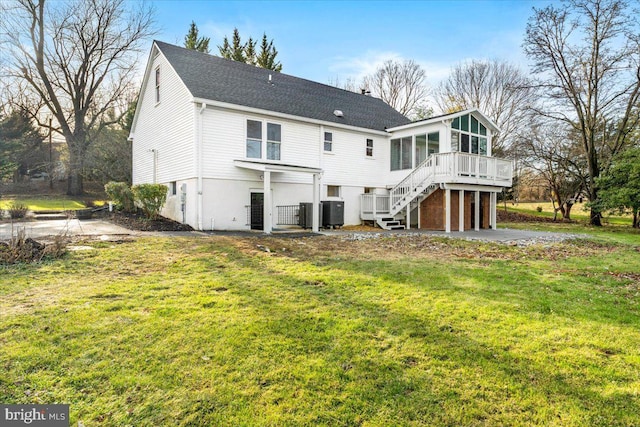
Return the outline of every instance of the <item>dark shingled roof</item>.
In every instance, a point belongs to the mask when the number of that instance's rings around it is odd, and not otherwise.
[[[402,125],[411,121],[379,99],[250,65],[187,49],[156,40],[156,44],[194,97],[282,113],[329,122],[382,131],[386,128]],[[344,117],[336,117],[333,113],[335,109],[343,112]],[[269,75],[273,78],[270,84]]]

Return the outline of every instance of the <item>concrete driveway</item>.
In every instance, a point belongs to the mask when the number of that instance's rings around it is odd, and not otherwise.
[[[0,223],[0,240],[9,240],[20,229],[24,229],[28,238],[41,238],[47,236],[65,235],[70,236],[89,236],[112,235],[133,235],[139,233],[103,220],[97,219],[86,220],[70,219],[54,220],[24,221],[11,223],[7,222]]]

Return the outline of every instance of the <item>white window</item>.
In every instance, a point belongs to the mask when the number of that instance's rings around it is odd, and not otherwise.
[[[467,114],[453,119],[451,126],[451,151],[454,152],[460,151],[460,152],[484,155],[487,155],[487,128],[472,115]]]
[[[262,140],[262,122],[253,120],[247,120],[247,132],[246,155],[247,158],[262,158],[262,152],[261,148]]]
[[[281,125],[271,123],[267,123],[267,159],[272,160],[280,160],[281,134]]]
[[[340,186],[331,185],[327,185],[327,197],[340,197]]]
[[[391,140],[391,147],[390,160],[391,158],[390,170],[392,171],[412,168],[412,136],[400,138]]]
[[[372,157],[373,155],[373,139],[366,139],[366,156],[368,157]]]
[[[160,67],[155,68],[155,99],[156,103],[160,103]]]
[[[247,119],[246,157],[249,158],[263,159],[264,154],[267,160],[281,160],[281,154],[282,129],[280,124],[268,123],[263,123],[262,121]],[[262,136],[266,134],[266,153],[263,154],[262,146],[264,141]]]
[[[324,151],[329,152],[333,151],[332,150],[332,133],[330,132],[324,132]]]

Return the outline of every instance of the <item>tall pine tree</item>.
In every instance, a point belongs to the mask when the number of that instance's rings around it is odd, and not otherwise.
[[[206,53],[209,53],[209,46],[210,38],[206,37],[199,37],[198,29],[194,21],[192,21],[188,34],[185,37],[184,45],[186,48]]]
[[[282,70],[282,64],[275,59],[278,53],[273,44],[273,40],[269,41],[265,33],[263,36],[260,48],[260,52],[256,51],[257,42],[250,37],[247,43],[243,44],[238,29],[235,27],[231,44],[226,36],[223,40],[223,44],[218,47],[221,56],[224,58],[246,63],[279,72]]]
[[[273,40],[268,41],[267,37],[264,32],[263,35],[260,52],[256,60],[256,65],[257,65],[263,68],[272,70],[278,72],[282,71],[282,64],[275,60],[278,52],[273,45]]]

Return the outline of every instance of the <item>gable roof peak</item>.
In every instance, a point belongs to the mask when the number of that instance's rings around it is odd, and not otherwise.
[[[386,127],[394,127],[411,121],[379,99],[268,69],[169,44],[156,40],[154,44],[170,64],[194,98],[219,102],[328,122],[381,131]],[[333,114],[337,110],[344,112],[342,117]]]

